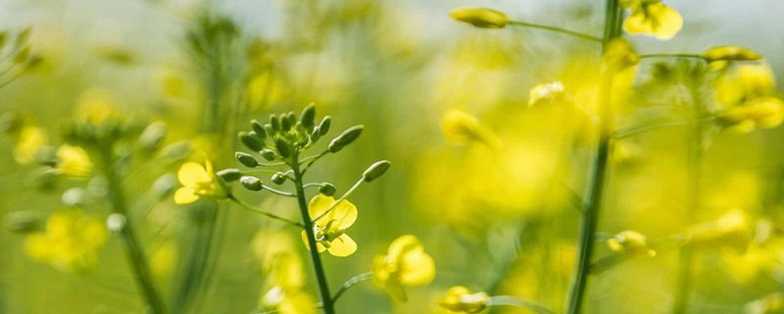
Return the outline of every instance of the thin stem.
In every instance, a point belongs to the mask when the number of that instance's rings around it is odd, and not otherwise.
[[[242,201],[237,198],[233,194],[229,194],[226,198],[239,205],[244,209],[248,210],[252,212],[266,216],[272,219],[278,220],[284,222],[288,224],[302,228],[305,228],[305,225],[271,213],[258,209],[247,203]]]
[[[315,187],[319,188],[323,186],[325,184],[321,183],[307,183],[303,185],[303,188],[308,189],[306,188],[311,188]]]
[[[127,222],[119,232],[125,245],[128,262],[130,263],[133,270],[133,275],[152,314],[161,314],[165,313],[165,306],[153,282],[147,259],[136,234],[128,212],[128,208],[121,181],[116,171],[111,151],[107,148],[102,153],[105,174],[108,182],[108,198],[114,213],[120,214],[127,218]]]
[[[296,197],[295,194],[288,192],[283,191],[273,188],[270,186],[263,184],[262,185],[262,189],[281,196],[290,197]]]
[[[704,56],[700,54],[690,53],[652,53],[650,54],[642,54],[638,56],[642,59],[651,58],[693,58],[703,60],[708,60]]]
[[[490,298],[489,306],[510,306],[528,309],[534,312],[542,314],[554,314],[554,312],[548,308],[541,304],[531,301],[525,300],[512,296],[501,295],[503,296],[494,296]]]
[[[343,294],[356,285],[363,282],[371,280],[373,277],[373,272],[365,272],[367,273],[362,273],[354,276],[344,282],[344,283],[332,298],[332,303],[336,303],[337,301]]]
[[[602,74],[602,78],[599,97],[601,114],[599,123],[600,133],[596,156],[593,163],[587,194],[584,205],[578,256],[575,278],[571,289],[567,311],[568,314],[577,314],[581,313],[585,295],[594,247],[594,238],[598,223],[606,177],[609,155],[611,132],[610,122],[611,117],[610,98],[612,83],[612,69],[607,69]],[[608,45],[611,40],[621,35],[621,19],[622,13],[619,6],[618,0],[606,0],[605,26],[602,44],[602,53],[606,50]]]
[[[315,272],[325,314],[335,314],[334,303],[330,292],[329,287],[321,257],[319,252],[318,252],[314,229],[314,222],[311,218],[309,212],[304,189],[303,178],[303,174],[300,168],[300,164],[297,156],[295,154],[292,166],[295,178],[296,194],[301,215],[304,226],[310,254]]]
[[[356,181],[353,186],[334,202],[333,202],[331,206],[320,215],[313,220],[314,222],[324,217],[337,207],[337,205],[346,199],[351,194],[364,182],[363,177],[362,177]]]
[[[516,21],[509,21],[508,25],[525,27],[545,30],[555,32],[572,36],[577,38],[591,41],[600,43],[602,42],[602,38],[588,34],[578,32],[558,27],[528,22],[515,20]]]

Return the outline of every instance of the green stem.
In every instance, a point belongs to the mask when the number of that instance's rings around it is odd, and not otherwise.
[[[588,34],[586,34],[558,27],[527,22],[523,21],[519,21],[509,21],[508,25],[525,27],[539,29],[569,35],[577,38],[600,43],[602,42],[602,38]]]
[[[700,197],[701,191],[701,174],[703,141],[704,121],[701,117],[704,115],[704,111],[698,84],[694,79],[690,79],[690,91],[693,103],[692,118],[692,123],[693,127],[691,148],[688,160],[688,168],[690,181],[692,182],[689,201],[690,203],[686,210],[686,215],[687,223],[692,223],[695,218],[695,211],[701,207]],[[690,245],[685,245],[680,248],[675,290],[672,311],[673,314],[683,314],[687,312],[692,286],[692,271],[694,260],[694,253]]]
[[[365,272],[367,273],[362,273],[354,276],[344,282],[344,283],[332,298],[333,303],[337,302],[337,301],[343,294],[356,285],[363,282],[373,279],[373,272]]]
[[[305,194],[303,180],[303,174],[301,171],[298,156],[294,156],[294,160],[292,167],[294,173],[295,181],[296,194],[301,215],[306,234],[309,250],[315,272],[325,314],[335,314],[334,303],[330,292],[329,287],[321,257],[319,252],[318,252],[314,229],[314,223],[310,216]]]
[[[132,221],[127,209],[127,204],[120,179],[116,171],[112,152],[107,149],[102,154],[108,185],[108,198],[111,204],[113,212],[125,216],[127,222],[119,232],[125,245],[128,262],[130,263],[133,270],[133,275],[152,314],[161,314],[165,313],[165,307],[159,294],[153,282],[150,269],[145,255],[136,235]]]
[[[607,70],[603,75],[600,91],[600,133],[596,156],[593,162],[592,171],[584,206],[579,244],[579,250],[575,278],[571,288],[567,312],[569,314],[577,314],[581,313],[583,303],[589,275],[595,240],[595,235],[598,224],[603,192],[605,185],[609,155],[611,122],[610,91],[612,83],[611,70]],[[622,13],[619,6],[618,0],[606,0],[605,24],[602,51],[605,51],[609,42],[620,35]]]
[[[272,219],[278,220],[297,227],[303,228],[306,226],[301,223],[290,220],[284,217],[279,216],[256,208],[251,205],[244,202],[240,200],[232,194],[228,194],[226,198],[238,205],[242,208],[252,212],[266,216]]]
[[[703,55],[699,54],[689,53],[654,53],[650,54],[642,54],[638,56],[642,59],[651,58],[693,58],[702,60],[706,60],[706,59]]]

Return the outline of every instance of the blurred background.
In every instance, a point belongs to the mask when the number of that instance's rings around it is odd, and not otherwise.
[[[188,290],[187,272],[193,260],[206,260],[208,273],[188,310],[192,313],[255,313],[266,290],[254,238],[282,226],[226,203],[213,210],[175,204],[167,194],[156,192],[191,155],[171,153],[179,149],[207,152],[218,168],[234,167],[235,132],[248,129],[249,120],[315,103],[320,114],[332,115],[336,131],[354,124],[365,124],[364,137],[340,155],[324,158],[309,179],[332,182],[343,192],[374,160],[389,159],[393,165],[386,177],[362,187],[350,197],[359,209],[359,219],[350,231],[360,248],[348,259],[324,255],[331,286],[370,269],[374,256],[384,253],[390,241],[404,234],[415,234],[435,260],[437,276],[430,286],[410,289],[408,303],[395,302],[369,282],[350,290],[337,306],[340,313],[439,313],[435,303],[453,285],[534,300],[562,313],[574,267],[580,214],[577,204],[584,190],[595,142],[593,103],[599,56],[595,43],[530,29],[481,30],[448,19],[449,9],[465,5],[493,7],[517,19],[602,35],[603,1],[434,1],[314,0],[214,1],[176,0],[94,1],[0,0],[0,28],[13,33],[30,26],[30,49],[43,60],[27,74],[0,89],[0,113],[21,116],[24,123],[40,128],[42,141],[54,146],[66,143],[68,121],[85,114],[91,104],[107,105],[133,121],[161,121],[168,127],[161,152],[139,158],[148,164],[129,169],[124,181],[142,242],[150,258],[156,281],[169,303]],[[591,276],[585,312],[591,313],[670,313],[678,266],[677,236],[697,225],[741,212],[744,242],[736,245],[735,228],[695,253],[690,313],[749,313],[750,303],[780,291],[784,278],[784,242],[778,239],[784,177],[782,130],[774,128],[743,133],[707,128],[698,158],[694,159],[693,130],[683,122],[696,98],[712,109],[713,93],[702,87],[687,89],[697,79],[684,73],[699,67],[696,61],[643,60],[625,103],[618,105],[616,126],[622,129],[655,126],[615,141],[601,222],[597,259],[614,254],[603,242],[623,229],[645,233],[657,256],[634,256]],[[0,313],[144,313],[143,307],[117,237],[109,233],[83,265],[56,265],[34,258],[25,235],[12,229],[22,214],[45,221],[53,212],[75,206],[64,193],[75,187],[102,188],[89,177],[41,183],[40,166],[23,158],[19,136],[6,136],[0,146],[0,212],[7,227],[0,234]],[[731,44],[755,49],[778,77],[784,69],[783,2],[775,0],[667,1],[684,16],[684,29],[671,41],[629,37],[639,52],[701,52],[714,45]],[[241,198],[287,217],[297,218],[296,203],[264,194],[240,193]],[[531,106],[529,90],[537,84],[562,81],[568,98]],[[79,208],[102,225],[109,213],[106,203],[92,202]],[[463,114],[475,117],[484,139],[473,138],[459,126]],[[210,256],[201,255],[205,225],[214,226]],[[492,313],[530,313],[522,309],[493,308]]]

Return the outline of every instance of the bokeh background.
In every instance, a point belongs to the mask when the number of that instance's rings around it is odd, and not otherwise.
[[[408,303],[393,302],[370,282],[351,290],[337,306],[340,313],[435,313],[435,301],[449,286],[461,284],[475,289],[536,300],[562,313],[573,270],[580,216],[572,198],[582,193],[592,151],[591,109],[560,106],[529,107],[529,89],[540,83],[559,80],[581,100],[589,99],[599,57],[596,45],[559,35],[524,29],[480,30],[449,20],[447,11],[461,5],[490,6],[522,20],[565,27],[599,35],[603,16],[603,1],[383,1],[361,0],[297,1],[280,0],[203,2],[180,0],[92,1],[0,0],[0,28],[17,29],[32,25],[31,46],[45,61],[31,73],[0,90],[0,113],[21,113],[45,129],[52,143],[63,143],[63,128],[91,95],[113,104],[126,115],[165,122],[170,130],[165,144],[204,141],[204,110],[216,94],[225,117],[216,136],[229,138],[213,153],[218,167],[234,166],[232,134],[247,128],[246,121],[280,111],[299,110],[308,102],[334,117],[337,128],[365,124],[363,138],[339,156],[325,158],[311,175],[314,181],[330,180],[342,192],[375,160],[388,159],[394,166],[383,179],[363,187],[351,197],[361,213],[350,234],[360,245],[356,254],[348,258],[326,257],[326,267],[333,287],[355,274],[369,270],[374,256],[383,253],[390,241],[402,234],[416,234],[437,262],[437,278],[430,286],[411,289]],[[695,196],[690,128],[679,126],[654,129],[619,141],[613,150],[610,178],[600,224],[601,238],[629,229],[646,234],[652,243],[662,243],[654,258],[636,257],[591,277],[586,308],[588,313],[670,313],[678,251],[666,241],[700,221],[711,221],[736,208],[775,227],[781,209],[784,169],[781,129],[761,130],[746,134],[718,131],[710,133],[700,160],[701,186]],[[24,252],[25,235],[0,230],[0,313],[143,313],[143,308],[117,238],[110,234],[92,266],[67,271],[37,261]],[[631,37],[639,52],[700,52],[713,45],[735,44],[759,51],[778,77],[784,68],[784,24],[780,22],[784,2],[773,0],[667,1],[686,20],[682,32],[671,41]],[[775,239],[770,243],[733,248],[715,246],[697,252],[690,313],[746,313],[746,304],[781,289],[784,278],[784,247]],[[257,309],[265,280],[252,246],[257,232],[281,227],[229,204],[220,206],[218,257],[210,260],[214,273],[192,313],[252,313]],[[156,277],[166,295],[177,295],[179,276],[197,239],[193,231],[198,209],[175,205],[168,197],[136,209],[143,242],[157,267]],[[4,138],[0,150],[0,215],[23,211],[45,217],[60,207],[63,190],[83,183],[69,181],[47,190],[37,188],[34,165],[15,162],[13,138]],[[677,75],[665,78],[651,74],[691,64],[656,65],[654,60],[640,65],[635,94],[616,120],[619,127],[632,127],[663,120],[679,122],[684,101]],[[219,49],[222,73],[209,72],[215,65],[195,54],[186,37],[208,18],[233,20],[236,36]],[[502,143],[495,149],[445,134],[441,128],[446,113],[456,109],[473,115]],[[135,169],[126,182],[130,196],[142,199],[158,176],[176,172],[177,163]],[[242,197],[271,210],[296,218],[295,203],[269,196],[244,193]],[[83,209],[103,222],[109,211],[100,204]],[[528,313],[519,309],[499,309],[497,313]],[[598,257],[612,254],[600,244]],[[695,198],[701,206],[689,208]]]

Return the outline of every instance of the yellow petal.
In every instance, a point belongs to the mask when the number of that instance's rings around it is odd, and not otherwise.
[[[340,257],[344,257],[352,255],[357,249],[357,245],[355,241],[351,237],[346,234],[342,234],[342,235],[330,242],[330,246],[328,250],[330,254]]]
[[[203,165],[195,162],[187,162],[181,166],[178,172],[178,179],[182,185],[189,186],[193,186],[201,182],[207,182],[211,181],[211,177]]]
[[[435,278],[435,267],[434,262],[431,256],[424,252],[424,248],[420,248],[417,250],[411,251],[403,257],[403,263],[401,264],[400,279],[402,284],[410,286],[419,286],[428,284]]]
[[[683,25],[683,18],[676,10],[662,3],[656,3],[648,6],[649,13],[655,20],[653,27],[654,35],[657,39],[666,40],[673,38],[681,29]]]
[[[310,250],[310,246],[308,242],[307,233],[303,230],[301,233],[302,240],[304,243],[307,249]],[[317,242],[317,248],[319,253],[326,251],[326,247],[322,244],[323,243]]]
[[[332,211],[317,222],[321,227],[330,223],[328,222],[335,221],[330,225],[339,230],[343,230],[353,225],[357,218],[357,214],[358,210],[354,204],[347,200],[343,200],[332,209]],[[312,218],[320,217],[326,210],[330,208],[335,201],[333,197],[326,196],[322,194],[318,194],[311,199],[309,207],[309,211]]]
[[[176,204],[189,204],[194,202],[199,199],[199,196],[195,194],[195,190],[191,188],[186,186],[187,187],[182,187],[177,190],[174,196],[174,200]]]

